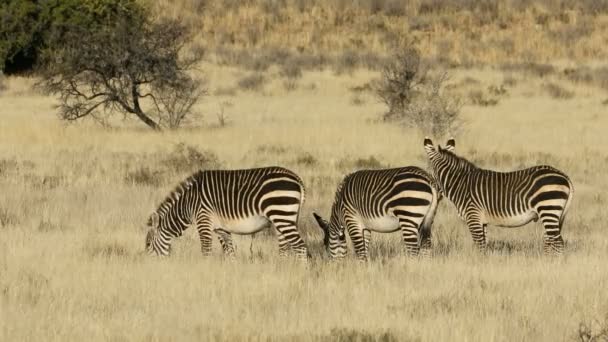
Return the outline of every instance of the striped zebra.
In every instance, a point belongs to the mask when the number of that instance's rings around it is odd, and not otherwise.
[[[200,239],[202,254],[206,256],[211,253],[212,241],[212,232],[216,233],[225,255],[234,256],[234,248],[231,234],[253,234],[272,225],[278,234],[280,255],[285,255],[290,247],[298,257],[305,258],[308,254],[307,248],[296,227],[301,206],[304,200],[304,187],[300,178],[292,171],[279,167],[266,167],[253,169],[235,170],[210,170],[197,172],[186,179],[164,200],[150,217],[147,224],[150,229],[146,238],[146,250],[151,254],[166,255],[170,253],[171,240],[180,236],[190,224],[195,223]]]
[[[544,244],[544,252],[559,254],[563,253],[564,243],[561,234],[562,224],[572,198],[574,190],[570,179],[562,172],[550,166],[542,165],[511,172],[499,172],[482,169],[454,153],[455,139],[449,139],[445,148],[435,148],[430,138],[425,138],[424,145],[432,170],[442,192],[455,206],[461,218],[466,221],[475,243],[482,251],[486,249],[486,230],[488,224],[506,227],[518,227],[539,219],[545,229]]]
[[[352,241],[357,258],[366,262],[368,256],[371,231],[385,233],[401,230],[406,251],[409,256],[417,256],[422,248],[423,255],[431,251],[431,228],[440,195],[432,177],[425,171],[417,167],[404,167],[400,168],[375,170],[361,170],[346,176],[337,189],[331,213],[330,222],[326,221],[314,212],[314,217],[324,233],[324,245],[332,258],[343,258],[347,250],[345,232],[346,228]]]

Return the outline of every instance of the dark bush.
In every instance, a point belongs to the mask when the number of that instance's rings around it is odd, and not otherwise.
[[[0,6],[0,18],[2,22],[0,29],[0,69],[4,69],[7,74],[32,71],[38,62],[42,51],[47,48],[61,49],[65,33],[75,27],[92,33],[105,25],[111,24],[119,17],[124,17],[129,21],[135,23],[143,19],[147,15],[137,0],[49,0],[45,1],[31,0],[5,0]]]

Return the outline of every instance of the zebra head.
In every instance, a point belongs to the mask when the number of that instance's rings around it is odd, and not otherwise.
[[[439,144],[436,148],[433,144],[432,140],[427,137],[424,141],[424,146],[435,181],[438,183],[439,189],[443,196],[448,196],[448,191],[453,188],[458,180],[456,175],[469,172],[475,168],[472,164],[465,159],[458,156],[454,153],[455,147],[455,141],[453,138],[449,138],[444,149]]]
[[[150,216],[147,222],[147,226],[148,230],[146,237],[145,248],[148,254],[155,255],[169,255],[171,250],[168,239],[164,238],[160,230],[160,217],[158,213],[154,211]]]
[[[313,212],[313,216],[323,232],[323,239],[324,245],[329,254],[333,258],[341,258],[345,257],[347,248],[346,244],[346,240],[344,231],[344,227],[336,223],[332,218],[331,223],[326,221],[319,215]]]

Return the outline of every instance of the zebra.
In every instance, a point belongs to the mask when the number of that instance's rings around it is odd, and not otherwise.
[[[431,228],[440,196],[432,176],[421,168],[411,166],[398,168],[374,170],[361,170],[347,175],[337,189],[329,223],[313,211],[313,216],[323,231],[325,247],[332,258],[343,258],[346,254],[347,246],[344,231],[347,230],[353,244],[357,258],[362,261],[367,261],[371,231],[385,233],[401,230],[407,256],[418,256],[421,250],[423,255],[429,255],[431,246]]]
[[[305,192],[302,180],[293,172],[281,167],[265,167],[263,168],[232,170],[202,170],[193,174],[180,183],[149,217],[147,224],[149,230],[146,237],[146,249],[148,253],[165,256],[170,254],[171,240],[180,236],[190,224],[195,223],[200,238],[201,250],[204,256],[210,255],[212,244],[212,231],[216,234],[225,254],[234,258],[234,247],[231,234],[253,234],[272,225],[278,234],[279,251],[282,256],[288,253],[290,247],[299,258],[305,258],[310,254],[296,227]]]
[[[511,172],[499,172],[479,168],[468,160],[455,154],[455,139],[448,139],[445,149],[440,146],[435,148],[431,139],[424,138],[424,147],[433,173],[443,193],[455,206],[461,218],[466,222],[476,246],[484,252],[486,248],[486,233],[488,224],[506,227],[518,227],[540,219],[545,231],[543,249],[545,254],[561,254],[565,245],[561,234],[562,224],[571,202],[574,191],[573,184],[566,174],[550,166],[542,165]]]

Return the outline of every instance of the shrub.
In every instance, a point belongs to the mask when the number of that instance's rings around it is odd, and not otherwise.
[[[297,157],[295,163],[302,166],[307,166],[311,167],[317,165],[318,161],[313,155],[307,152],[305,152]]]
[[[38,62],[42,52],[46,48],[61,49],[67,32],[76,27],[88,32],[94,32],[105,26],[112,25],[117,17],[124,17],[127,21],[136,23],[142,20],[147,14],[137,0],[50,0],[46,1],[30,0],[6,0],[0,7],[0,16],[3,20],[0,29],[0,69],[4,68],[7,73],[14,73],[32,70]]]
[[[173,151],[163,158],[162,164],[167,166],[171,171],[178,173],[194,172],[200,169],[216,169],[221,167],[221,163],[216,154],[210,151],[200,151],[194,147],[183,143],[179,143],[174,147]]]
[[[362,330],[351,329],[341,328],[335,328],[330,331],[329,336],[325,336],[320,340],[322,341],[349,342],[395,342],[399,340],[393,333],[389,332],[385,332],[373,333]]]
[[[242,78],[238,81],[238,85],[241,89],[251,91],[257,91],[261,90],[265,82],[265,78],[262,74],[256,73],[248,75]]]
[[[545,83],[543,86],[544,89],[552,98],[557,99],[570,99],[574,97],[575,93],[572,91],[566,89],[554,83]]]
[[[125,177],[125,181],[130,184],[142,185],[147,186],[159,186],[162,182],[162,173],[157,170],[151,170],[146,167],[142,167],[127,173]]]
[[[460,109],[460,100],[447,95],[444,91],[444,84],[447,79],[446,73],[435,76],[429,76],[425,68],[421,63],[421,58],[417,49],[410,46],[395,55],[394,59],[384,68],[381,80],[376,88],[376,94],[380,100],[386,104],[389,110],[383,114],[384,120],[396,121],[411,127],[416,127],[425,134],[431,134],[435,136],[443,136],[455,127]]]
[[[488,106],[494,106],[498,104],[498,99],[493,97],[489,97],[481,90],[472,90],[469,94],[469,99],[471,103],[471,104],[485,107]]]

